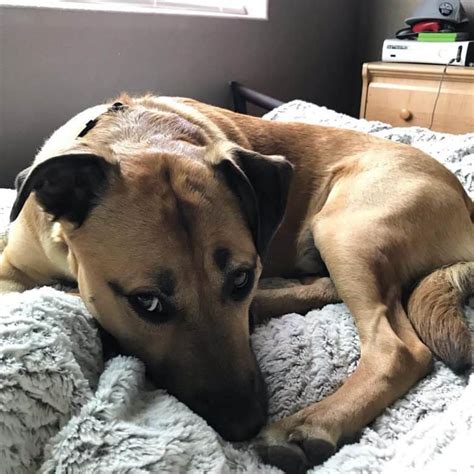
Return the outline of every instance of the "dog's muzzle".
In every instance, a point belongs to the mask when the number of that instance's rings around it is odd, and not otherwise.
[[[267,420],[267,412],[268,406],[266,388],[261,374],[259,370],[244,386],[229,386],[202,393],[189,402],[190,407],[206,420],[224,439],[235,442],[248,440],[257,435]]]

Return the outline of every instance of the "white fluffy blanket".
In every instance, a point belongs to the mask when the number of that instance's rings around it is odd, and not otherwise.
[[[96,326],[79,298],[51,288],[41,288],[24,293],[0,296],[0,472],[16,474],[38,470],[45,473],[164,472],[280,472],[274,468],[261,464],[250,444],[231,444],[224,441],[198,416],[173,397],[160,390],[155,390],[145,381],[143,363],[132,357],[115,357],[103,367],[101,348]],[[472,443],[474,436],[474,376],[457,376],[438,361],[433,372],[365,429],[359,442],[343,448],[325,463],[311,471],[316,473],[421,472],[469,472],[474,470]],[[253,334],[253,344],[269,388],[271,420],[276,420],[332,393],[356,367],[359,355],[358,339],[352,318],[342,303],[301,315],[292,314],[271,321]],[[474,134],[459,136],[435,133],[422,129],[394,129],[384,124],[358,120],[300,101],[293,101],[268,114],[268,119],[298,120],[362,130],[419,147],[444,163],[455,172],[470,194],[474,195],[473,161],[474,155]],[[14,192],[0,191],[0,222],[11,204]],[[474,308],[466,309],[474,334]]]

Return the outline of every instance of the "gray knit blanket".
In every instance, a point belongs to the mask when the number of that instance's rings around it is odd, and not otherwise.
[[[232,444],[224,441],[197,415],[165,391],[154,389],[145,378],[143,363],[133,357],[117,356],[104,365],[97,326],[79,298],[46,286],[20,294],[14,293],[0,296],[0,473],[38,472],[44,473],[146,473],[222,473],[271,473],[280,471],[260,462],[250,443]],[[474,472],[474,375],[456,376],[438,360],[432,373],[420,382],[404,397],[396,402],[364,430],[358,442],[344,447],[322,465],[312,469],[314,473]],[[359,356],[359,342],[353,319],[344,304],[336,304],[303,315],[290,314],[257,328],[251,340],[268,386],[270,418],[276,420],[325,397],[337,389],[356,367]],[[437,133],[421,128],[394,128],[382,123],[359,120],[301,101],[293,101],[269,113],[266,118],[273,120],[296,120],[364,131],[393,140],[411,144],[434,156],[456,174],[470,195],[474,197],[474,134],[459,136]],[[0,189],[0,243],[6,228],[8,211],[14,198],[14,191]],[[474,307],[466,307],[466,313],[474,335]]]

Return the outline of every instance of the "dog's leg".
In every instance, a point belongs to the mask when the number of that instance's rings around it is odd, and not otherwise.
[[[41,240],[34,232],[34,225],[28,225],[24,216],[20,215],[10,232],[7,244],[0,256],[0,293],[19,291],[24,291],[40,285],[50,284],[53,275],[62,275],[54,267],[45,254]],[[32,215],[35,225],[39,220]]]
[[[324,277],[303,277],[300,279],[265,279],[261,280],[252,304],[253,320],[254,324],[259,324],[270,318],[280,316],[290,312],[305,313],[313,309],[317,309],[331,303],[335,303],[340,301],[335,287],[330,278]]]
[[[6,251],[0,255],[0,293],[5,293],[9,292],[22,291],[32,288],[36,285],[35,281],[25,273],[15,266],[12,263],[7,257]]]
[[[356,319],[361,345],[361,356],[357,369],[339,389],[329,397],[267,427],[261,434],[258,449],[264,460],[289,472],[300,472],[325,460],[345,441],[352,438],[385,408],[402,395],[431,369],[431,353],[419,339],[410,324],[400,301],[400,288],[391,262],[375,243],[383,243],[384,235],[367,235],[367,230],[350,228],[350,235],[343,235],[342,226],[335,226],[335,232],[327,233],[318,243],[330,273],[336,283],[338,292]]]

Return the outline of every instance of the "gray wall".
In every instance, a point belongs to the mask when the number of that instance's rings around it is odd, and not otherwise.
[[[227,81],[234,79],[282,100],[301,98],[344,112],[357,114],[360,97],[360,72],[362,62],[379,60],[383,40],[394,35],[420,0],[269,0],[269,21],[256,21],[175,16],[43,10],[0,7],[0,186],[10,186],[17,172],[31,161],[37,149],[49,134],[71,116],[86,107],[112,97],[124,90],[134,93],[149,91],[162,94],[188,96],[228,108],[231,104]],[[464,0],[464,5],[474,26],[474,0]]]
[[[422,0],[362,0],[363,6],[363,11],[359,18],[358,42],[359,58],[361,63],[369,61],[376,61],[380,60],[383,41],[386,39],[395,37],[395,33],[404,26],[404,21]]]
[[[227,82],[233,78],[283,100],[302,98],[345,112],[357,110],[358,97],[354,87],[359,71],[356,54],[357,3],[353,0],[270,0],[269,21],[262,21],[116,13],[81,12],[14,8],[0,8],[0,186],[10,186],[15,174],[32,160],[35,151],[52,131],[70,117],[82,109],[111,97],[124,90],[134,93],[149,91],[166,95],[188,96],[222,106],[231,106]],[[338,23],[336,31],[330,21],[336,18]]]

